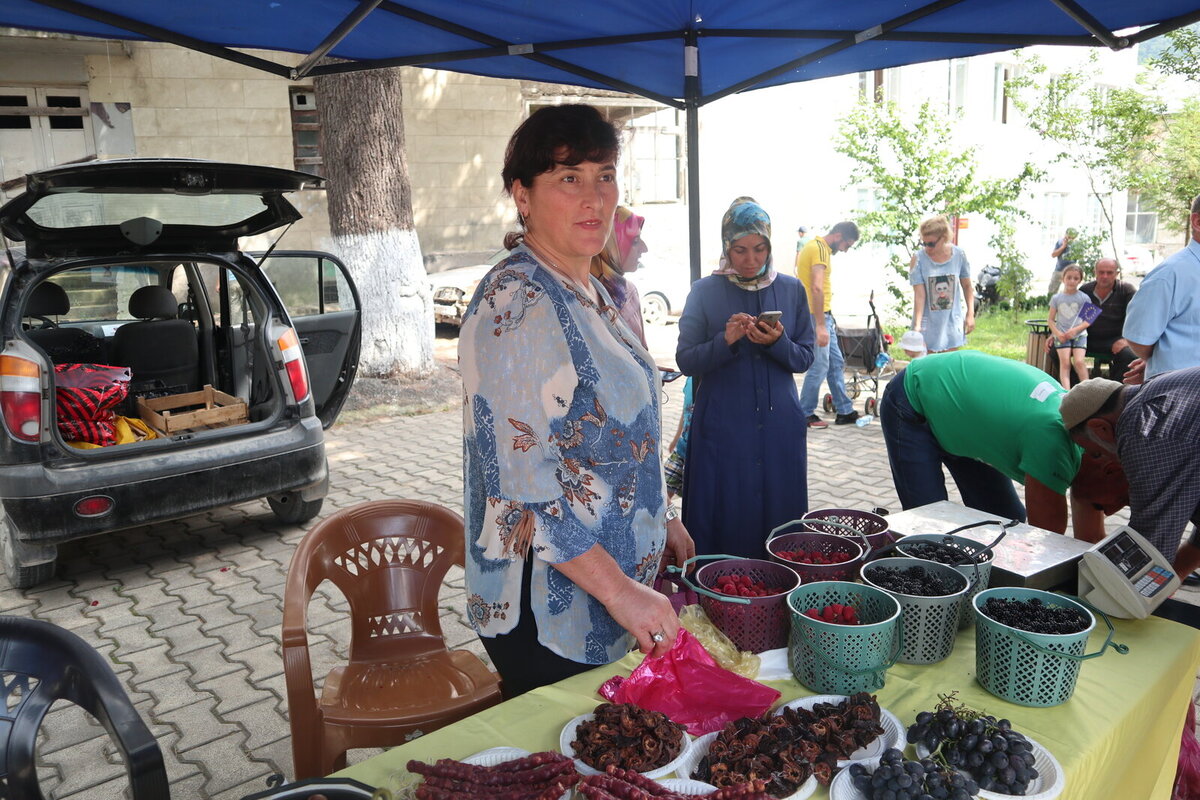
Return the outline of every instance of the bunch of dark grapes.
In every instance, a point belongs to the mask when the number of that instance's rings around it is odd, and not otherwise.
[[[1086,629],[1089,625],[1088,617],[1075,608],[1044,603],[1040,598],[1032,598],[1028,600],[1017,600],[992,597],[987,599],[983,605],[983,613],[990,618],[1007,626],[1034,633],[1060,635],[1077,633]]]
[[[919,565],[910,567],[870,566],[863,571],[871,582],[886,590],[897,593],[924,597],[947,596],[963,589],[961,578],[953,579],[949,576],[934,575]]]
[[[985,563],[991,555],[987,553],[974,555],[958,545],[927,541],[920,541],[909,544],[902,543],[899,548],[901,552],[919,559],[930,560],[949,565],[957,565],[970,564],[973,557],[977,563]]]
[[[907,742],[922,746],[938,761],[967,772],[977,780],[980,788],[1007,795],[1024,796],[1031,782],[1038,777],[1031,744],[1023,735],[1013,730],[1010,721],[981,714],[964,706],[955,706],[953,694],[942,695],[937,710],[920,712],[907,732]]]
[[[969,777],[932,759],[927,758],[920,761],[905,760],[900,750],[892,748],[884,752],[877,768],[873,772],[861,762],[854,762],[847,768],[854,786],[870,800],[969,800],[978,793],[980,786]]]

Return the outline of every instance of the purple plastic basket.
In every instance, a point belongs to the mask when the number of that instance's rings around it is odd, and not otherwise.
[[[741,650],[756,653],[787,646],[790,629],[790,614],[787,604],[787,595],[801,584],[800,576],[787,565],[765,560],[715,556],[722,559],[698,568],[694,577],[700,595],[699,602],[709,619]],[[747,575],[752,580],[763,584],[774,593],[764,597],[734,597],[721,594],[716,590],[718,579],[726,575],[740,576]]]
[[[776,536],[768,540],[767,549],[772,559],[791,568],[800,576],[802,583],[821,581],[854,581],[865,555],[864,547],[850,537],[812,532],[796,532]],[[844,562],[826,565],[797,562],[780,556],[781,552],[792,551],[802,549],[810,552],[814,550],[826,556],[841,554],[849,556]]]
[[[849,532],[833,525],[822,525],[821,522],[829,522],[850,527],[865,537],[872,553],[894,542],[894,538],[885,518],[872,512],[838,508],[828,508],[809,511],[803,518],[803,522],[811,531],[842,536],[851,536]]]

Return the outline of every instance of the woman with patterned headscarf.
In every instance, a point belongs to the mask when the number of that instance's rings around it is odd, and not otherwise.
[[[684,472],[683,519],[695,542],[697,553],[764,558],[766,537],[774,527],[801,517],[807,511],[806,422],[802,415],[794,375],[808,370],[814,359],[814,333],[804,286],[794,277],[777,273],[772,266],[769,216],[752,198],[742,197],[734,201],[722,220],[722,256],[719,270],[694,284],[679,324],[677,363],[685,374],[696,377],[695,399]],[[764,312],[781,312],[775,323],[759,318]]]
[[[592,259],[590,271],[607,289],[620,316],[645,347],[646,343],[638,288],[624,276],[638,269],[640,256],[649,250],[640,237],[645,219],[623,206],[617,206],[615,213],[612,231],[604,249]]]

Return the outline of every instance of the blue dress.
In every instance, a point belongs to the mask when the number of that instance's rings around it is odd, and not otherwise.
[[[696,544],[697,554],[721,554],[760,558],[766,557],[765,539],[772,528],[801,517],[807,511],[806,422],[802,414],[794,375],[808,369],[814,358],[814,333],[804,286],[794,277],[779,274],[771,285],[759,291],[747,291],[732,284],[725,276],[713,275],[694,283],[679,324],[677,362],[681,371],[697,380],[684,476],[683,520]],[[756,315],[765,310],[781,310],[784,334],[768,348],[743,338],[730,347],[724,340],[725,323],[737,311]]]

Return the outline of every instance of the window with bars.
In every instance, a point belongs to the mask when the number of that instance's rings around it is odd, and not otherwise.
[[[686,150],[684,112],[649,101],[594,97],[586,99],[620,130],[622,138],[621,181],[623,192],[622,203],[632,205],[682,203],[686,195]],[[530,114],[550,103],[530,103],[528,110]],[[579,101],[573,97],[570,102]]]
[[[311,87],[292,87],[290,91],[290,100],[294,163],[297,170],[319,175],[323,174],[323,161],[320,149],[320,122],[315,99],[315,93]]]

